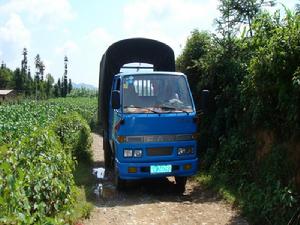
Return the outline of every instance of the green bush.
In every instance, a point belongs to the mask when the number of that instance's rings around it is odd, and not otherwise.
[[[69,99],[55,99],[55,100],[36,102],[25,102],[15,105],[0,106],[0,224],[62,224],[71,223],[80,216],[85,216],[90,210],[90,205],[84,203],[81,210],[74,211],[74,205],[78,197],[78,188],[76,188],[73,175],[75,167],[74,155],[79,161],[88,161],[91,157],[90,148],[91,142],[90,129],[87,122],[81,115],[90,120],[95,112],[94,102],[89,99]]]
[[[77,160],[84,161],[91,161],[91,153],[90,149],[92,140],[90,133],[91,131],[89,126],[85,120],[77,113],[71,113],[71,114],[59,116],[55,122],[52,126],[52,128],[59,137],[64,149],[70,152],[75,156]]]
[[[250,219],[253,224],[272,224],[276,225],[285,224],[292,218],[297,209],[295,196],[291,188],[282,184],[276,180],[271,183],[263,185],[258,185],[255,183],[248,184],[244,187],[243,191],[242,208],[244,214]]]
[[[297,165],[295,154],[289,146],[297,143],[293,137],[298,137],[300,132],[300,63],[300,15],[286,9],[285,17],[281,18],[278,10],[274,15],[258,10],[250,23],[252,31],[250,36],[236,35],[209,34],[205,32],[193,31],[187,41],[182,53],[177,59],[177,68],[187,74],[196,104],[200,105],[200,91],[205,88],[210,90],[209,114],[202,116],[199,128],[201,135],[199,146],[202,168],[211,176],[212,183],[224,193],[229,192],[234,194],[244,213],[256,224],[287,224],[300,204],[295,187],[295,173]],[[257,132],[262,130],[270,131],[273,135],[272,140],[258,140]],[[270,141],[271,150],[263,152],[263,157],[259,157],[261,141]],[[230,31],[231,24],[227,21],[223,25]],[[229,2],[222,0],[222,5]],[[222,16],[230,18],[227,14]],[[241,3],[236,3],[238,7]]]
[[[213,174],[216,176],[222,175],[224,182],[237,187],[242,183],[248,180],[253,178],[256,169],[254,164],[255,158],[255,146],[254,141],[249,137],[245,137],[241,132],[237,131],[231,131],[228,138],[221,139],[221,150],[217,156],[212,167]]]
[[[255,224],[285,224],[293,215],[297,207],[297,203],[295,189],[291,181],[295,171],[295,167],[288,157],[287,151],[284,147],[277,144],[276,147],[272,148],[270,153],[263,158],[257,161],[256,156],[256,148],[255,141],[249,141],[252,137],[243,136],[241,132],[233,131],[228,138],[221,141],[221,151],[217,156],[213,166],[211,169],[212,181],[217,187],[226,189],[234,191],[239,201],[244,214]]]
[[[250,123],[252,127],[271,128],[284,138],[292,136],[294,131],[299,131],[300,127],[300,84],[299,74],[300,68],[299,64],[300,60],[300,41],[299,36],[300,30],[299,26],[300,20],[300,15],[296,15],[287,10],[285,18],[281,20],[278,12],[272,16],[266,13],[257,18],[254,24],[255,35],[248,46],[253,49],[253,56],[249,62],[248,73],[245,77],[241,86],[241,102],[243,105]]]
[[[54,217],[58,211],[67,211],[73,203],[74,199],[74,181],[72,171],[74,168],[74,162],[68,152],[64,151],[58,138],[52,130],[38,129],[26,137],[10,146],[2,146],[0,154],[0,223],[11,224],[34,224],[46,220],[47,217]]]

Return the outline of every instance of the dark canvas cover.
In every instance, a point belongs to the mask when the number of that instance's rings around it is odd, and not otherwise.
[[[132,63],[136,62],[152,64],[155,71],[175,71],[175,62],[174,53],[171,47],[163,43],[156,40],[149,39],[143,38],[133,38],[119,41],[111,45],[103,55],[102,59],[100,63],[99,86],[99,109],[98,116],[99,114],[100,123],[105,131],[107,130],[108,126],[108,119],[109,97],[111,92],[111,88],[114,75],[119,73],[121,68],[125,64]]]

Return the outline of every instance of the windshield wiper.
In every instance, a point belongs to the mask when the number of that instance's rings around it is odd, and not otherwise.
[[[143,109],[147,109],[145,110],[158,114],[160,113],[156,111],[149,108],[142,107],[138,106],[124,106],[124,108],[132,108]]]
[[[187,113],[188,116],[189,114],[189,112],[185,110],[176,108],[177,107],[163,106],[157,106],[163,110],[169,110],[180,111],[186,113]]]

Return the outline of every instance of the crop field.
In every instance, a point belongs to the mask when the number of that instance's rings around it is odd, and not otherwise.
[[[0,106],[0,146],[4,144],[10,143],[14,141],[19,140],[24,136],[29,134],[33,131],[39,128],[44,128],[48,126],[55,120],[57,116],[64,114],[66,115],[72,112],[76,112],[80,114],[88,123],[92,122],[97,106],[96,98],[60,98],[51,100],[38,102],[30,101],[19,104],[12,105]]]
[[[72,210],[77,194],[73,173],[77,161],[90,157],[89,149],[91,144],[90,127],[89,125],[95,123],[95,115],[97,107],[97,102],[96,98],[63,98],[37,102],[33,101],[26,101],[19,104],[0,106],[0,224],[39,224],[43,223],[52,224],[64,224],[71,221]]]

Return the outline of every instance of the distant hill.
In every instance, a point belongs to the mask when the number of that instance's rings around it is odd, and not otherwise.
[[[75,84],[77,83],[72,83],[73,88],[79,89],[82,88],[93,90],[97,90],[97,87],[94,86],[89,84],[81,83]]]

